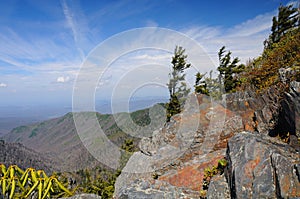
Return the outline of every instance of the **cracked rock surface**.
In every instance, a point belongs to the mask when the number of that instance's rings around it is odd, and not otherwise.
[[[229,162],[229,166],[226,174],[231,192],[231,198],[293,198],[300,197],[300,178],[299,174],[300,158],[300,154],[296,152],[294,148],[287,144],[265,135],[247,132],[243,132],[236,135],[228,141],[227,156]]]

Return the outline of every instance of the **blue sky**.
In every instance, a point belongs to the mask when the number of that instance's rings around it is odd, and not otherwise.
[[[135,28],[152,27],[166,28],[185,34],[201,44],[216,65],[216,55],[220,47],[224,45],[243,61],[257,56],[262,52],[263,42],[270,32],[271,20],[276,13],[280,3],[286,5],[291,1],[271,0],[208,1],[144,0],[126,0],[118,1],[108,0],[92,1],[88,0],[76,1],[63,0],[59,1],[53,0],[49,1],[31,0],[8,1],[0,0],[0,93],[1,97],[0,102],[1,106],[35,104],[71,103],[75,80],[82,63],[92,50],[100,43],[116,34]],[[118,70],[121,75],[129,66],[145,64],[155,60],[155,64],[168,65],[171,58],[171,52],[161,52],[144,51],[132,53],[117,60],[114,69],[106,74],[99,83],[101,87],[99,95],[95,90],[95,96],[99,98],[109,98],[112,94],[113,85],[109,85],[113,81],[118,81]],[[140,96],[157,95],[161,92],[166,96],[166,89],[161,86],[157,91],[149,89],[140,92]]]

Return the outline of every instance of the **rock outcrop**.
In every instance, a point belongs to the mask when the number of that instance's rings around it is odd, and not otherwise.
[[[230,199],[231,197],[229,186],[225,177],[225,175],[218,175],[213,177],[209,185],[209,188],[207,192],[207,199]]]
[[[249,91],[224,95],[222,101],[214,101],[204,95],[192,96],[188,100],[184,112],[172,117],[170,122],[163,128],[154,132],[152,137],[142,139],[139,145],[140,151],[133,154],[115,184],[115,198],[199,198],[199,191],[202,187],[204,172],[205,168],[215,166],[220,158],[227,157],[229,165],[226,173],[221,176],[216,176],[212,178],[207,194],[207,198],[225,198],[296,197],[300,197],[299,183],[300,179],[299,170],[299,126],[300,105],[299,100],[300,86],[298,82],[292,82],[287,93],[285,85],[273,87],[263,94],[259,94]],[[284,134],[290,136],[290,144],[285,143],[276,138],[271,138],[270,135],[274,137],[280,134],[282,123],[281,118],[287,121]],[[247,130],[249,133],[239,133]]]
[[[168,125],[162,129],[154,132],[152,138],[144,138],[140,143],[141,152],[134,153],[118,178],[115,187],[115,194],[116,198],[132,198],[136,197],[159,198],[194,198],[199,196],[199,191],[202,186],[203,177],[205,168],[210,167],[217,164],[218,160],[222,158],[226,155],[227,140],[236,133],[244,129],[241,117],[228,109],[221,104],[212,102],[210,98],[206,96],[192,96],[188,102],[188,106],[182,114],[173,117]]]
[[[284,93],[284,96],[282,101],[281,102],[281,110],[278,118],[278,122],[276,128],[275,127],[276,132],[275,133],[285,132],[285,133],[289,132],[292,135],[296,135],[299,139],[300,137],[300,82],[298,82],[294,81],[290,83],[289,91]]]
[[[231,194],[231,198],[293,198],[300,197],[300,177],[299,173],[300,161],[300,154],[296,152],[294,148],[279,140],[262,134],[246,132],[241,132],[229,140],[227,152],[227,159],[229,163],[227,172],[225,174],[228,184],[224,183],[220,184],[225,181],[215,179],[215,181],[219,181],[219,187],[211,186],[210,185],[208,193],[209,197],[219,195],[224,195],[229,186]],[[216,198],[224,198],[222,197],[213,197]]]

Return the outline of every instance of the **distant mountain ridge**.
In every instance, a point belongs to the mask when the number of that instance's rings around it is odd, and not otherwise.
[[[62,104],[28,105],[21,105],[17,106],[13,105],[7,106],[0,106],[0,137],[8,133],[14,128],[18,127],[21,125],[27,125],[35,123],[40,122],[54,118],[60,117],[69,112],[72,112],[72,105],[67,103]],[[129,106],[129,112],[133,112],[139,110],[145,109],[159,103],[168,101],[168,98],[161,96],[149,96],[147,97],[136,97],[130,100],[122,99],[116,100],[118,106],[114,107],[114,112],[127,112],[125,107]],[[112,114],[111,100],[106,100],[97,100],[95,104],[95,108],[96,112],[103,114]]]
[[[91,168],[100,164],[89,152],[82,143],[76,129],[73,117],[73,113],[69,113],[61,117],[48,120],[30,125],[25,125],[15,128],[9,133],[1,138],[7,142],[12,142],[21,143],[25,146],[51,158],[54,163],[53,168],[57,171],[73,171],[85,168]],[[124,143],[126,139],[133,139],[136,144],[140,138],[135,138],[124,132],[130,131],[131,126],[128,126],[128,115],[142,130],[145,125],[149,125],[151,121],[149,117],[149,109],[145,109],[129,113],[119,113],[114,115],[110,114],[103,114],[92,112],[75,113],[85,116],[91,114],[95,114],[102,129],[111,142],[120,147]],[[149,134],[157,128],[157,124],[155,122],[149,126]],[[99,129],[95,128],[89,128],[89,132],[97,133]],[[160,105],[156,105],[151,109],[155,112]],[[120,121],[116,125],[116,118]],[[120,129],[120,123],[123,130]]]

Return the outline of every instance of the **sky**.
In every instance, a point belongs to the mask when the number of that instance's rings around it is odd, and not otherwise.
[[[214,65],[205,64],[197,69],[203,72],[207,72],[217,67],[217,52],[223,45],[243,62],[253,58],[259,56],[263,48],[263,41],[269,36],[272,19],[277,13],[277,9],[280,4],[287,5],[293,1],[273,0],[244,0],[222,1],[212,0],[208,1],[160,0],[123,0],[119,1],[109,0],[73,0],[50,0],[46,1],[34,0],[0,0],[0,106],[27,105],[71,104],[78,85],[80,69],[90,64],[94,64],[98,66],[96,61],[92,59],[96,52],[106,53],[104,58],[111,56],[120,49],[126,49],[134,42],[140,46],[145,46],[148,38],[138,37],[137,31],[149,27],[166,30],[162,32],[174,31],[178,35],[183,35],[198,43]],[[116,57],[108,66],[97,73],[99,77],[88,94],[98,100],[116,98],[128,98],[128,92],[131,97],[167,96],[168,92],[166,86],[172,53],[171,48],[161,48],[152,49],[145,48],[137,50],[129,51]],[[129,92],[126,88],[134,85],[139,85]],[[84,98],[85,93],[77,93],[77,98]],[[115,45],[102,47],[106,43]],[[143,83],[146,77],[152,77]],[[124,35],[123,40],[117,40]],[[190,46],[186,46],[187,52]]]

